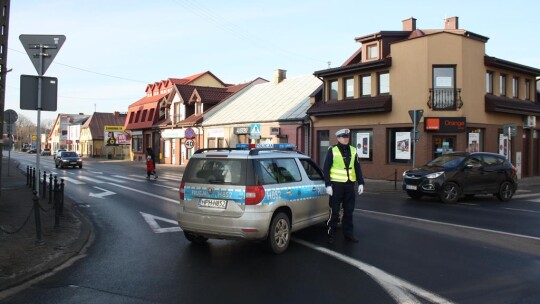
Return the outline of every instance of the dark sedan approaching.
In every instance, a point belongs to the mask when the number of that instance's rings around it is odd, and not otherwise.
[[[418,199],[425,195],[437,196],[445,203],[454,203],[463,196],[471,197],[477,194],[492,194],[502,201],[509,201],[517,189],[517,169],[503,156],[495,153],[481,152],[476,153],[456,152],[438,157],[421,167],[403,172],[403,188],[411,198]]]
[[[60,154],[56,156],[55,161],[55,166],[57,169],[60,165],[61,168],[73,166],[74,167],[79,166],[77,167],[82,168],[83,165],[81,157],[75,152],[73,151],[62,151],[64,152],[60,152]]]

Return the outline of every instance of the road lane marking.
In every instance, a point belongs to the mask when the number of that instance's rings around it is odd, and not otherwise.
[[[77,185],[86,184],[85,182],[80,181],[77,179],[69,177],[63,176],[61,176],[57,174],[57,179],[59,183],[60,181],[60,179],[65,179],[63,180]]]
[[[399,215],[368,210],[362,209],[354,209],[360,212],[386,216],[404,219],[427,223],[431,224],[442,225],[473,230],[497,234],[514,237],[528,239],[536,241],[540,241],[540,237],[529,236],[494,230],[469,226],[462,225],[435,221],[418,218],[411,217]]]
[[[117,193],[98,187],[94,186],[94,188],[104,191],[105,192],[97,193],[90,193],[89,196],[93,197],[97,197],[102,199],[106,196],[113,195]]]
[[[117,178],[113,178],[105,176],[101,176],[97,177],[100,179],[104,179],[104,180],[116,182],[120,183],[124,183],[127,181],[120,180]]]
[[[129,178],[129,177],[117,175],[113,175],[113,177],[115,177],[128,180],[139,182],[143,182],[145,180],[141,179]]]
[[[79,179],[81,179],[93,182],[98,183],[98,184],[105,183],[105,181],[103,181],[92,178],[84,176],[79,176]]]
[[[154,232],[155,233],[178,232],[183,230],[179,227],[177,226],[175,227],[171,227],[163,228],[158,224],[156,220],[158,220],[176,225],[179,225],[176,221],[161,217],[141,212],[140,213],[151,228]]]
[[[540,211],[536,211],[524,209],[510,208],[502,208],[504,209],[516,211],[528,212],[535,213],[540,213]]]
[[[433,303],[441,303],[448,304],[454,303],[438,295],[423,289],[413,284],[401,279],[373,266],[354,259],[350,257],[323,247],[321,247],[303,240],[293,238],[292,240],[307,247],[333,257],[359,269],[367,274],[381,285],[397,303],[403,304],[407,303],[422,303],[412,294],[414,294]]]
[[[514,195],[513,197],[514,199],[518,198],[519,199],[533,197],[540,197],[540,193],[534,193],[530,194],[524,194]]]
[[[175,190],[179,191],[179,188],[177,188],[165,185],[162,185],[154,183],[153,185],[156,186],[166,188],[171,190]]]
[[[111,185],[126,189],[131,191],[143,194],[149,196],[172,202],[176,204],[179,204],[179,201],[176,199],[172,199],[154,194],[143,191],[133,188],[122,185],[117,184],[113,183],[108,183]]]

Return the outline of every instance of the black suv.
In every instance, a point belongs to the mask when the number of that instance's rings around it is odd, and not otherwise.
[[[495,153],[481,152],[477,153],[455,152],[438,157],[421,167],[403,172],[403,188],[411,198],[419,199],[424,195],[439,196],[444,203],[454,203],[463,196],[471,197],[477,194],[492,194],[502,201],[510,201],[517,188],[517,181],[516,168],[503,156]]]

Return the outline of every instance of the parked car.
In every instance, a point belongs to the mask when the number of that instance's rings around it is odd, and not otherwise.
[[[517,189],[517,169],[503,156],[495,153],[481,152],[476,153],[454,152],[438,157],[421,167],[403,172],[403,188],[411,198],[419,199],[424,195],[437,196],[445,203],[454,203],[464,196],[472,197],[477,194],[492,194],[502,201],[509,201]]]
[[[36,154],[37,153],[37,149],[33,148],[31,148],[27,150],[27,153],[32,154]]]
[[[55,159],[55,166],[56,168],[61,167],[61,168],[73,166],[74,167],[79,166],[77,167],[82,168],[83,164],[82,159],[76,152],[72,151],[63,151],[58,154],[57,155]]]
[[[55,160],[56,160],[56,159],[60,154],[62,152],[66,151],[66,149],[57,149],[54,154],[53,156]]]
[[[41,153],[42,156],[50,156],[51,154],[51,152],[49,148],[44,148]]]
[[[308,156],[292,150],[292,146],[280,144],[272,147],[247,150],[245,144],[235,148],[202,149],[195,152],[185,170],[180,186],[180,206],[177,215],[177,220],[187,239],[194,243],[205,243],[208,238],[229,239],[264,240],[271,251],[278,254],[284,252],[288,247],[292,232],[327,220],[329,215],[328,201],[322,171]]]

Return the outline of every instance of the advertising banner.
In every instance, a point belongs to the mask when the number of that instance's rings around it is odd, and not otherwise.
[[[128,145],[130,144],[130,135],[124,132],[124,127],[122,126],[104,126],[104,134],[105,146],[109,146]]]
[[[398,159],[403,159],[407,160],[411,159],[411,151],[410,147],[411,139],[410,132],[396,132],[395,153],[395,158]]]
[[[469,133],[469,152],[473,153],[474,152],[479,152],[479,146],[480,134],[478,133]]]
[[[357,147],[357,153],[359,158],[368,158],[370,157],[369,153],[370,149],[369,142],[369,133],[357,133],[357,144],[356,149]]]
[[[508,136],[501,134],[499,136],[499,154],[505,156],[507,159],[508,157]]]

